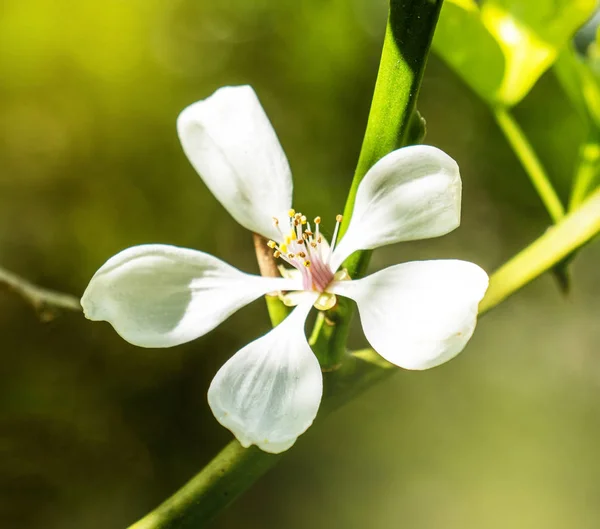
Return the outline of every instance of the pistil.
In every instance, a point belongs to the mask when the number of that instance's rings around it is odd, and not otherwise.
[[[274,223],[281,235],[281,243],[270,240],[267,245],[274,250],[273,257],[282,259],[300,272],[304,290],[311,290],[319,292],[324,292],[326,288],[333,279],[335,271],[330,268],[329,260],[335,246],[340,224],[342,220],[342,215],[337,215],[331,249],[327,249],[327,243],[320,232],[321,217],[314,218],[315,231],[312,230],[311,225],[306,216],[292,209],[288,212],[289,222],[289,227],[287,231],[280,226],[279,218],[273,218]]]

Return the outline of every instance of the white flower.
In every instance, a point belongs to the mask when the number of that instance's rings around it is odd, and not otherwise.
[[[292,180],[288,162],[270,123],[251,87],[222,87],[210,97],[186,108],[178,118],[178,132],[186,155],[214,195],[241,225],[272,240],[268,243],[289,268],[283,269],[281,279],[248,275],[205,253],[166,245],[145,245],[126,249],[107,261],[95,274],[81,300],[87,318],[108,321],[125,340],[142,347],[169,347],[193,340],[216,327],[238,309],[268,292],[285,292],[283,299],[296,307],[280,325],[237,352],[217,373],[208,391],[208,401],[217,419],[233,432],[243,446],[255,445],[274,454],[288,449],[314,421],[322,395],[322,377],[319,363],[308,345],[304,331],[305,320],[313,305],[323,310],[332,306],[338,294],[356,301],[364,332],[373,348],[389,362],[408,369],[427,369],[448,361],[463,349],[475,329],[478,304],[487,289],[488,277],[476,264],[457,260],[420,261],[395,265],[359,280],[350,280],[338,267],[353,252],[399,242],[442,236],[459,226],[461,182],[457,163],[439,149],[423,145],[403,148],[390,153],[372,167],[358,188],[354,210],[348,230],[337,246],[338,217],[330,247],[321,231],[318,216],[311,225],[305,216],[292,210]]]

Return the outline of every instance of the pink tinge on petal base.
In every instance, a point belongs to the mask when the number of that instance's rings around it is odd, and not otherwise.
[[[313,231],[306,217],[292,209],[288,212],[289,226],[282,228],[278,218],[274,218],[274,223],[280,234],[280,244],[272,240],[267,244],[274,250],[274,257],[283,259],[287,263],[299,271],[301,275],[303,290],[307,291],[324,292],[329,284],[334,280],[335,271],[332,267],[330,261],[342,218],[341,214],[336,216],[336,224],[330,249],[326,240],[320,232],[321,217],[314,218],[315,231]]]

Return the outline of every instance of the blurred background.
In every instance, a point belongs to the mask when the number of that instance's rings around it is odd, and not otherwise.
[[[251,237],[224,212],[186,161],[174,130],[179,110],[224,85],[248,83],[255,87],[288,155],[295,177],[295,206],[306,214],[330,219],[341,212],[360,146],[377,70],[387,8],[386,0],[219,0],[88,0],[5,0],[0,7],[0,265],[40,284],[80,296],[97,267],[119,250],[138,243],[169,243],[208,251],[248,272],[257,272]],[[590,529],[600,527],[600,273],[600,245],[592,243],[575,258],[571,294],[564,298],[550,274],[540,278],[483,318],[473,339],[460,358],[429,372],[399,372],[307,432],[282,462],[214,523],[214,528],[300,528],[523,529]],[[221,364],[239,348],[270,328],[262,299],[196,342],[168,350],[147,350],[127,345],[108,324],[87,322],[80,314],[65,313],[45,323],[22,298],[0,289],[0,527],[27,529],[124,529],[171,494],[199,470],[232,438],[213,418],[206,402],[207,386]],[[544,208],[484,104],[434,55],[430,58],[418,105],[428,124],[427,142],[445,150],[460,163],[464,185],[462,227],[444,238],[380,249],[371,263],[374,270],[402,260],[461,257],[492,271],[544,232],[550,223]],[[535,145],[560,192],[566,195],[583,125],[566,101],[552,73],[547,73],[514,112]],[[365,339],[357,332],[352,344],[361,347]]]

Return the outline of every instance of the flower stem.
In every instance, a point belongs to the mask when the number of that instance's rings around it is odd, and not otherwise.
[[[351,218],[358,186],[370,168],[380,159],[397,148],[412,143],[410,136],[414,128],[416,112],[416,103],[434,31],[442,4],[442,0],[391,0],[381,59],[366,129],[357,165],[345,207],[343,220],[338,238],[341,238],[347,229]],[[353,278],[364,273],[370,256],[370,252],[357,252],[344,263]]]
[[[565,211],[562,203],[551,183],[547,174],[526,136],[508,109],[501,107],[495,107],[493,111],[494,116],[505,137],[511,146],[529,177],[550,216],[555,223],[564,217]]]
[[[397,148],[421,141],[424,134],[424,121],[416,110],[416,103],[434,31],[442,4],[442,0],[391,0],[380,64],[366,130],[357,165],[347,200],[339,236],[341,238],[347,229],[351,218],[358,186],[369,169],[380,159]],[[354,312],[354,305],[346,299],[339,298],[336,307],[325,315],[320,315],[311,339],[311,344],[323,367],[331,369],[339,365],[345,352],[350,323]],[[354,279],[364,275],[371,256],[371,251],[359,251],[350,256],[343,265]],[[333,324],[327,327],[326,320]]]

